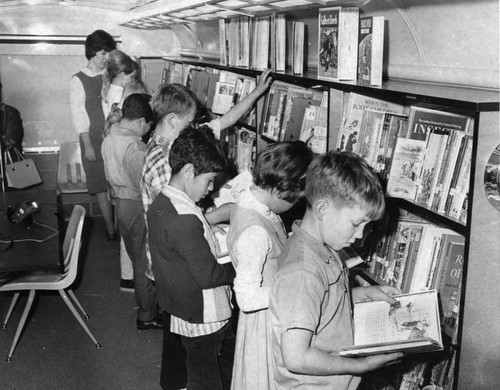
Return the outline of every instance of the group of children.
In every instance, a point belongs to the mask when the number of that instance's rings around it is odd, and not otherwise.
[[[233,124],[267,89],[271,83],[270,72],[264,72],[252,93],[224,116],[201,125],[194,123],[199,103],[193,93],[181,84],[161,85],[150,99],[142,94],[132,94],[124,99],[120,120],[112,124],[102,146],[108,180],[114,192],[119,230],[133,263],[140,262],[142,267],[133,269],[151,282],[163,314],[164,338],[160,384],[165,389],[177,388],[217,390],[228,389],[355,389],[361,374],[398,361],[402,357],[401,353],[378,355],[353,359],[338,356],[339,348],[353,343],[352,301],[372,299],[395,302],[391,296],[400,292],[392,287],[380,286],[349,288],[347,268],[338,253],[362,237],[366,223],[380,218],[384,212],[384,194],[377,177],[363,159],[349,152],[329,152],[315,157],[302,142],[281,142],[270,145],[259,153],[252,174],[254,183],[238,197],[236,204],[228,204],[206,214],[197,204],[213,190],[216,177],[227,170],[228,162],[218,140],[221,129]],[[217,261],[214,231],[218,223],[230,221],[227,239],[231,262],[222,264]],[[290,239],[279,215],[290,209],[304,196],[308,205],[302,220],[294,222]],[[232,295],[232,285],[240,311],[234,342]],[[146,146],[141,138],[154,123],[155,128]],[[138,325],[147,325],[152,319],[138,315]],[[185,369],[186,377],[179,373],[179,366]]]

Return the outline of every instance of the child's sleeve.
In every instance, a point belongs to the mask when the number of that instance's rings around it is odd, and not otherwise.
[[[251,226],[243,231],[236,244],[236,253],[237,259],[235,259],[236,276],[234,282],[234,288],[238,305],[242,311],[253,311],[267,308],[269,304],[269,287],[262,286],[263,278],[263,271],[268,255],[272,248],[272,243],[270,238],[265,229],[259,226]]]
[[[273,309],[277,317],[279,318],[280,328],[285,330],[297,328],[309,330],[315,334],[319,321],[322,301],[324,297],[324,288],[323,284],[318,276],[304,269],[298,269],[284,273],[276,280],[273,286]]]
[[[186,262],[190,273],[201,289],[209,289],[225,285],[229,285],[233,282],[235,274],[234,268],[231,263],[219,264],[214,256],[208,243],[205,239],[203,225],[197,216],[189,214],[181,217],[174,230],[170,234],[175,237],[173,243],[178,252]]]

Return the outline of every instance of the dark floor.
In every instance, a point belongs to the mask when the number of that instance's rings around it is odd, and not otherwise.
[[[0,331],[0,389],[41,390],[63,389],[122,390],[148,390],[159,389],[162,331],[138,331],[135,326],[136,310],[134,294],[119,291],[120,276],[119,265],[119,242],[109,242],[105,240],[105,229],[103,220],[98,218],[86,218],[80,255],[81,277],[73,286],[73,290],[90,316],[89,327],[103,348],[97,350],[57,293],[43,292],[38,295],[27,324],[10,363],[5,362],[26,298],[26,294],[20,299],[6,329]],[[3,320],[11,298],[11,294],[0,293],[0,315]]]

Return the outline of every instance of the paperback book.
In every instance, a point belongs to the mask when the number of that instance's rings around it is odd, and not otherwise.
[[[354,304],[354,345],[342,348],[338,355],[349,357],[355,357],[394,352],[417,353],[436,351],[443,349],[440,324],[438,303],[436,290],[430,290],[424,292],[394,296],[396,303],[392,305],[384,301],[367,301]]]

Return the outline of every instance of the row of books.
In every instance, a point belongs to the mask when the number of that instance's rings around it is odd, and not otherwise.
[[[324,153],[327,149],[328,115],[328,92],[316,89],[309,89],[286,83],[275,81],[266,96],[263,108],[260,130],[261,135],[273,141],[303,141],[316,153]]]
[[[472,136],[470,130],[470,117],[434,109],[412,106],[407,109],[401,104],[349,92],[346,97],[336,146],[338,150],[352,151],[360,155],[373,167],[387,187],[387,195],[402,198],[418,203],[433,211],[446,215],[463,223],[466,222],[472,151]]]
[[[256,88],[256,80],[251,77],[247,77],[233,72],[225,71],[221,71],[207,67],[190,66],[186,70],[188,76],[184,84],[195,93],[199,101],[209,110],[213,113],[219,115],[224,115],[237,103],[243,99]],[[251,109],[241,117],[240,122],[252,126],[256,126],[256,116],[255,109]]]
[[[382,85],[384,30],[384,16],[359,16],[359,7],[331,7],[319,9],[318,48],[318,78],[337,81],[342,80],[357,80],[360,85]]]
[[[434,289],[438,291],[441,313],[442,329],[444,334],[448,335],[452,343],[456,343],[459,305],[465,249],[465,237],[447,228],[441,227],[409,214],[401,217],[393,231],[382,237],[369,260],[369,266],[365,272],[377,283],[391,285],[409,293]]]
[[[286,23],[285,14],[274,14],[251,18],[248,16],[242,16],[219,20],[219,37],[220,63],[224,65],[257,69],[262,69],[271,68],[279,72],[285,72],[286,52]]]

